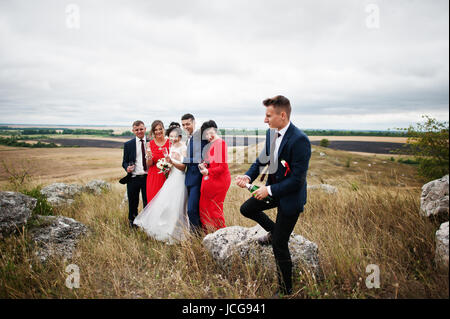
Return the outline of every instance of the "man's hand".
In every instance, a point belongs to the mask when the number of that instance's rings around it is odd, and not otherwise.
[[[248,176],[242,175],[240,175],[235,178],[236,185],[242,188],[245,188],[247,183],[250,183],[250,178]]]
[[[127,168],[127,172],[130,173],[132,173],[134,171],[135,165],[131,165],[133,166],[128,166]]]
[[[261,186],[261,187],[252,193],[255,198],[259,200],[262,200],[269,196],[269,194],[266,186]]]

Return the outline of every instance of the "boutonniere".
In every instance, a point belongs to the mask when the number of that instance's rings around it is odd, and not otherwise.
[[[281,160],[281,162],[282,166],[286,168],[286,171],[284,176],[288,176],[286,175],[291,171],[289,165],[285,160]]]

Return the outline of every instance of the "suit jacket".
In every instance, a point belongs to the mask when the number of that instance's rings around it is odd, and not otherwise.
[[[200,130],[195,131],[190,142],[188,145],[186,158],[185,156],[182,162],[186,165],[185,184],[188,188],[196,185],[200,186],[203,177],[199,170],[198,165],[202,162],[203,158],[202,154],[204,147],[209,143],[205,140],[202,140]]]
[[[128,165],[129,162],[136,162],[136,139],[134,136],[134,138],[124,143],[124,147],[123,158],[122,166],[125,170],[126,172]]]
[[[266,186],[270,185],[273,198],[279,200],[279,211],[284,214],[291,215],[298,212],[302,212],[307,200],[307,181],[306,183],[307,172],[311,155],[311,145],[307,136],[299,129],[291,123],[283,138],[278,151],[278,156],[275,167],[272,178],[267,180]],[[258,176],[262,168],[268,164],[274,163],[274,159],[273,153],[275,145],[274,140],[275,136],[274,131],[269,129],[266,133],[266,140],[265,147],[261,154],[252,165],[245,175],[249,176],[252,183]],[[280,163],[283,159],[289,164],[290,172],[286,174],[287,168]]]

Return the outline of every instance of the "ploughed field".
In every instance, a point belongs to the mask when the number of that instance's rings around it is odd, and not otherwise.
[[[352,137],[326,136],[312,136],[310,138],[312,145],[319,145],[321,139],[326,138],[330,141],[329,148],[339,150],[355,152],[361,152],[377,154],[390,154],[400,150],[400,154],[405,153],[405,148],[406,138],[364,137],[356,136]],[[129,139],[123,137],[113,138],[98,138],[92,137],[88,138],[82,137],[66,137],[62,138],[53,138],[43,139],[42,142],[53,143],[63,146],[72,147],[88,147],[111,148],[123,148],[123,143]],[[265,136],[225,136],[224,139],[230,147],[236,146],[238,147],[255,145],[265,141]]]

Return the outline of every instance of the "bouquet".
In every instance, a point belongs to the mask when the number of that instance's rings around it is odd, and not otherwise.
[[[172,167],[172,164],[167,162],[165,158],[162,158],[158,160],[156,166],[160,171],[159,170],[158,174],[163,173],[167,179],[169,174]]]

